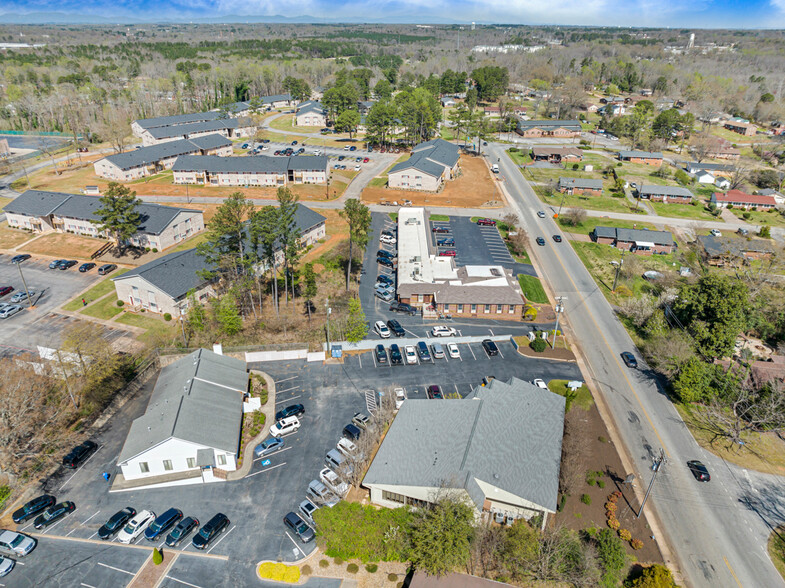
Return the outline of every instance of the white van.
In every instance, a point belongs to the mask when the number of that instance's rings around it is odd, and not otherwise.
[[[493,164],[491,167],[492,172],[495,173],[499,173],[499,168],[498,164]]]

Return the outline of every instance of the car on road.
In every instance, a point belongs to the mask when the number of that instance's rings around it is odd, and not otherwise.
[[[532,383],[539,388],[543,389],[548,390],[548,386],[547,385],[543,379],[537,378],[538,379],[534,379]]]
[[[337,498],[323,483],[318,480],[314,479],[309,484],[306,494],[307,498],[311,500],[315,503],[323,505],[331,508],[340,502],[340,498]]]
[[[697,460],[691,460],[687,462],[687,465],[693,475],[697,481],[704,482],[709,482],[711,478],[707,468],[701,461]]]
[[[254,451],[255,457],[260,458],[277,452],[283,449],[285,445],[285,440],[279,437],[271,437],[266,440],[257,446]]]
[[[380,265],[391,268],[394,268],[394,262],[390,259],[383,257],[377,257],[377,263]]]
[[[476,224],[482,226],[494,226],[496,225],[496,221],[492,219],[486,218],[481,218],[477,220]]]
[[[390,338],[391,334],[389,329],[383,321],[376,321],[374,325],[374,329],[377,334],[382,338]]]
[[[439,256],[454,257],[458,256],[456,250],[452,249],[447,249],[449,250],[443,250],[438,253]]]
[[[294,416],[299,417],[305,413],[304,405],[300,404],[294,404],[287,407],[279,411],[275,415],[275,420],[278,421],[288,417]]]
[[[13,559],[0,556],[0,577],[3,577],[9,574],[13,569],[16,563]]]
[[[84,273],[89,271],[95,267],[96,267],[96,264],[91,262],[87,262],[80,265],[81,266],[77,269],[80,273]]]
[[[543,237],[539,237],[536,239],[536,243],[540,246],[544,246],[545,244],[545,240]]]
[[[621,357],[627,367],[633,368],[637,368],[638,366],[637,360],[631,352],[627,351],[621,353]]]
[[[283,519],[284,524],[298,536],[302,543],[309,543],[315,538],[315,534],[312,528],[295,512],[288,512]]]
[[[117,268],[117,264],[105,264],[101,266],[100,266],[98,270],[97,269],[99,275],[105,275],[113,271]]]
[[[13,292],[14,288],[11,286],[2,286],[4,287],[0,287],[0,297],[4,296]]]
[[[387,320],[387,325],[390,330],[394,334],[398,337],[402,337],[405,336],[405,331],[398,321],[394,319]]]
[[[489,356],[496,356],[499,352],[497,345],[490,339],[486,339],[482,341],[482,345],[484,349]]]
[[[62,262],[67,261],[62,259],[58,259],[50,262],[49,266],[49,269],[57,269]]]
[[[32,257],[31,256],[30,254],[20,254],[15,256],[11,259],[11,263],[16,264],[18,264]]]
[[[421,341],[416,345],[418,355],[421,361],[432,361],[431,356],[426,343]]]
[[[410,346],[406,346],[404,350],[406,358],[406,362],[409,364],[417,364],[417,355],[414,346],[408,345]]]
[[[20,524],[37,515],[44,510],[52,506],[56,503],[55,497],[47,494],[44,494],[29,501],[13,513],[12,518],[16,524]]]
[[[291,416],[278,421],[271,427],[269,432],[272,437],[279,437],[295,433],[300,428],[301,424],[298,418],[294,416]]]
[[[434,337],[457,336],[458,332],[455,328],[444,326],[434,326],[431,331],[431,335]]]
[[[117,535],[117,540],[121,543],[129,544],[145,531],[148,526],[155,520],[156,516],[154,512],[149,510],[143,510],[135,515]]]
[[[377,363],[382,364],[387,364],[388,360],[386,350],[382,344],[378,344],[375,349],[375,356]]]
[[[9,318],[15,314],[23,310],[22,306],[18,305],[7,305],[0,309],[0,319],[4,319]]]
[[[306,498],[299,504],[298,509],[300,516],[306,521],[312,525],[315,525],[313,518],[314,512],[320,508],[310,500]]]
[[[449,233],[451,229],[447,226],[440,225],[436,225],[432,227],[432,232],[438,234]]]
[[[67,468],[74,469],[87,460],[88,457],[98,449],[97,444],[89,440],[88,440],[73,448],[62,460],[62,465]]]
[[[65,501],[52,506],[47,509],[35,519],[33,524],[35,529],[43,529],[63,518],[75,510],[76,508],[75,504],[71,501]]]
[[[166,536],[165,541],[166,545],[170,547],[176,547],[192,532],[199,526],[199,521],[197,518],[188,516],[182,519],[174,529]]]
[[[404,388],[397,388],[394,390],[395,398],[395,402],[396,410],[400,409],[403,404],[407,399]]]
[[[350,423],[343,428],[342,435],[352,441],[356,441],[362,435],[362,431],[356,424]]]
[[[176,508],[169,508],[169,509],[157,517],[147,528],[144,533],[146,539],[150,541],[156,540],[170,528],[182,519],[183,515],[182,511]]]
[[[212,541],[226,529],[230,522],[227,516],[222,513],[218,513],[208,521],[193,538],[192,545],[198,549],[206,549]]]
[[[450,357],[451,358],[456,359],[460,359],[460,351],[458,345],[454,343],[449,343],[447,346],[448,353]]]
[[[430,385],[426,391],[426,395],[428,399],[444,399],[441,389],[438,385]]]
[[[431,345],[431,352],[434,359],[441,359],[445,357],[445,352],[443,346],[439,343],[435,343]]]
[[[17,303],[28,300],[28,293],[31,298],[36,295],[36,290],[30,290],[28,291],[20,291],[15,294],[11,297],[10,302]]]
[[[117,532],[132,518],[137,514],[135,509],[131,507],[127,507],[113,514],[102,527],[100,527],[98,531],[98,535],[100,539],[105,540],[109,539]]]
[[[552,237],[554,241],[558,243],[562,242],[562,238],[560,235],[556,234],[555,233]]]
[[[721,231],[717,229],[713,229],[710,231],[710,235],[716,237],[721,237],[722,235]]]
[[[455,246],[455,240],[452,236],[448,238],[438,239],[437,242],[437,246],[442,247],[446,247]]]
[[[352,423],[361,428],[361,429],[365,429],[369,426],[370,421],[369,417],[362,413],[358,412],[353,415],[352,419]]]
[[[537,214],[538,217],[541,218],[545,218],[546,216],[545,212],[543,211],[538,211]]]
[[[391,365],[402,365],[403,361],[402,355],[399,346],[396,344],[392,344],[390,347],[390,361]]]
[[[64,260],[59,264],[58,269],[61,270],[65,270],[69,269],[74,266],[78,264],[77,260]]]
[[[398,302],[394,302],[389,306],[389,311],[394,312],[399,312],[406,313],[410,315],[414,315],[417,313],[417,309],[409,304]]]
[[[29,554],[35,548],[37,544],[35,540],[28,536],[14,531],[6,530],[0,530],[0,553],[14,557],[21,557]]]
[[[328,487],[333,493],[342,498],[347,495],[351,487],[339,477],[339,475],[329,468],[323,468],[320,472],[320,481]]]

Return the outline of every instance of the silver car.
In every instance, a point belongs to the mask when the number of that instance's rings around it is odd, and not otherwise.
[[[308,487],[306,494],[309,499],[328,507],[332,507],[339,503],[340,499],[334,496],[332,492],[319,480],[312,480]]]
[[[3,307],[0,311],[0,319],[6,319],[23,310],[22,306],[18,305],[10,305]]]
[[[0,553],[11,556],[20,557],[28,554],[36,547],[36,541],[26,535],[14,531],[6,530],[0,530]]]
[[[306,522],[311,524],[315,524],[313,518],[313,514],[320,508],[309,499],[306,499],[299,504],[299,512]]]
[[[0,577],[5,576],[11,572],[15,564],[15,560],[7,558],[0,556]]]
[[[28,296],[28,292],[24,291],[19,291],[11,297],[10,302],[14,303],[18,303],[27,300]],[[33,290],[30,290],[29,294],[31,298],[37,293]]]

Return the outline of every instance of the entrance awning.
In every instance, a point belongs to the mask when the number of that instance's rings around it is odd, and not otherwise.
[[[652,242],[638,241],[635,241],[635,246],[639,248],[652,248],[656,245]]]
[[[213,449],[198,449],[197,452],[196,465],[199,467],[215,467],[215,454]]]

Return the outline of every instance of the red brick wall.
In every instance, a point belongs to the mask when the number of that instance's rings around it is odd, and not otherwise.
[[[663,163],[661,159],[656,159],[646,158],[648,159],[634,157],[627,160],[632,163],[649,165],[654,166],[659,166]]]
[[[585,188],[573,188],[572,193],[576,195],[587,195],[600,196],[602,193],[602,191],[593,189]]]
[[[449,312],[452,317],[474,318],[483,317],[499,320],[521,321],[523,312],[523,302],[519,305],[514,305],[514,312],[509,313],[510,305],[502,305],[502,312],[497,314],[496,305],[492,303],[490,311],[486,313],[484,304],[477,304],[475,313],[471,313],[471,304],[463,304],[463,312],[458,312],[458,304],[436,304],[437,311],[441,313]]]
[[[598,237],[597,239],[597,243],[611,245],[613,245],[615,240],[613,238],[605,237]]]

